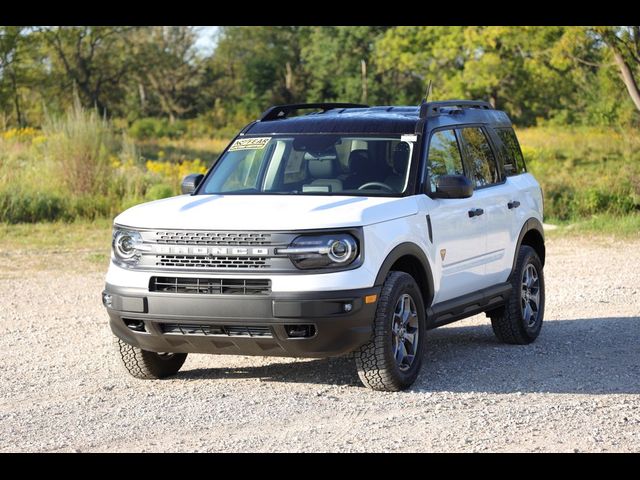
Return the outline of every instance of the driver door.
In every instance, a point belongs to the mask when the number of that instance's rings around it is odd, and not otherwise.
[[[460,199],[445,199],[425,197],[425,208],[432,226],[432,243],[434,263],[434,276],[440,280],[433,303],[438,303],[473,292],[481,288],[486,266],[484,260],[487,248],[486,214],[470,216],[469,212],[477,209],[477,200],[475,193],[472,197]],[[432,191],[435,190],[435,181],[441,175],[466,174],[463,163],[458,134],[453,128],[434,131],[430,139],[427,160]]]

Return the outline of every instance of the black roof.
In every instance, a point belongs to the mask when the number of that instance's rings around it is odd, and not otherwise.
[[[431,127],[454,125],[462,123],[488,123],[506,126],[511,126],[511,122],[504,112],[491,109],[471,108],[455,108],[450,106],[455,102],[433,102],[425,105],[441,107],[441,113],[427,113],[435,109],[424,108],[422,114],[427,118],[421,118],[421,106],[382,106],[364,107],[354,106],[347,108],[327,108],[304,115],[289,117],[285,115],[279,118],[267,111],[262,119],[247,126],[243,133],[248,135],[265,134],[331,133],[336,134],[414,134],[419,121],[426,120]]]
[[[274,120],[256,122],[247,129],[246,134],[299,133],[380,133],[401,134],[414,132],[416,124],[419,120],[419,107],[371,107],[363,108],[333,109],[318,113],[316,112],[305,115]]]

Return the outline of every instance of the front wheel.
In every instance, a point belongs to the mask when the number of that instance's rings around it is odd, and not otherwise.
[[[508,300],[504,307],[489,313],[493,330],[497,338],[504,343],[524,345],[533,342],[538,336],[541,330],[544,316],[545,295],[543,267],[539,257],[533,248],[525,245],[520,248],[515,269],[510,278],[512,289]]]
[[[409,387],[416,379],[421,366],[424,349],[426,325],[426,314],[421,292],[413,277],[403,272],[392,271],[387,276],[380,295],[375,316],[373,336],[370,341],[354,353],[359,377],[363,384],[371,389],[383,391],[398,391]]]
[[[187,357],[187,353],[159,353],[145,350],[129,345],[118,338],[114,339],[116,351],[120,358],[124,367],[131,376],[141,379],[161,379],[176,374],[181,368]]]

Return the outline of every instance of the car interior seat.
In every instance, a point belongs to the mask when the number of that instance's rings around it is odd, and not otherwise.
[[[310,177],[314,179],[311,183],[303,185],[303,191],[326,191],[331,192],[342,191],[343,187],[342,181],[337,178],[339,171],[338,158],[336,149],[333,147],[325,152],[323,152],[317,156],[309,152],[306,153],[304,159],[307,160],[307,166]]]
[[[346,179],[344,185],[345,189],[355,189],[371,180],[371,175],[372,171],[369,159],[368,151],[364,149],[358,149],[351,152],[348,159],[349,175]]]

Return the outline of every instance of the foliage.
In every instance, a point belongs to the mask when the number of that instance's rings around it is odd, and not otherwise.
[[[166,162],[161,156],[156,160],[145,160],[140,154],[138,148],[126,133],[116,134],[112,125],[94,111],[86,111],[78,104],[60,117],[47,118],[42,132],[29,128],[8,130],[0,134],[0,222],[11,223],[103,218],[113,216],[134,204],[179,194],[181,178],[187,174],[205,172],[207,167],[201,158],[183,159],[179,163]]]
[[[589,127],[573,128],[546,127],[517,131],[520,140],[528,169],[535,175],[543,188],[545,204],[545,215],[552,220],[572,221],[598,214],[623,215],[640,211],[640,134],[636,131]]]
[[[61,114],[72,105],[76,94],[84,108],[97,108],[99,115],[122,120],[137,138],[192,136],[215,135],[227,137],[274,103],[337,101],[365,102],[372,104],[417,104],[424,95],[429,81],[433,81],[433,99],[461,97],[487,100],[508,111],[519,125],[528,126],[546,123],[616,125],[638,125],[640,121],[640,79],[640,27],[486,26],[227,26],[218,28],[215,49],[206,54],[196,49],[196,27],[102,26],[34,27],[0,27],[0,128],[42,126],[47,113]],[[199,121],[180,125],[179,120]],[[158,125],[148,118],[163,119]],[[634,104],[634,90],[639,101]]]

